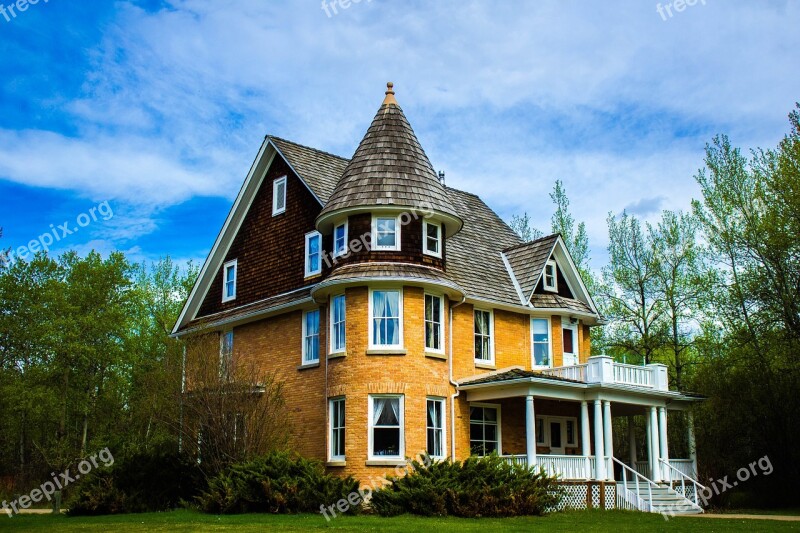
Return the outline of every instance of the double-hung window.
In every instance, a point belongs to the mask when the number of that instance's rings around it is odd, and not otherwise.
[[[275,216],[285,212],[286,208],[287,182],[287,176],[283,176],[273,181],[273,216]]]
[[[470,406],[470,439],[471,453],[474,455],[483,456],[488,455],[494,452],[500,453],[500,437],[499,408],[486,406]]]
[[[336,398],[330,400],[330,410],[329,414],[330,418],[330,460],[345,461],[345,398]]]
[[[233,352],[234,334],[232,330],[222,333],[220,340],[220,350],[219,371],[220,379],[225,380],[230,379],[233,368]]]
[[[388,347],[401,348],[403,343],[402,328],[402,291],[398,289],[390,290],[376,289],[371,291],[370,308],[370,343],[372,347]]]
[[[544,289],[553,292],[557,292],[557,266],[555,261],[550,260],[545,264],[544,279]]]
[[[551,361],[550,324],[548,319],[544,318],[534,318],[531,320],[532,334],[533,358],[533,367],[547,367],[551,366]]]
[[[493,327],[491,311],[479,310],[476,309],[474,313],[474,342],[475,358],[476,362],[487,364],[492,364],[494,359],[493,356],[493,348],[492,331]]]
[[[319,362],[319,338],[320,316],[319,310],[314,310],[303,313],[303,359],[302,364],[307,365]]]
[[[309,277],[315,275],[320,274],[322,270],[322,263],[321,259],[322,253],[322,239],[320,233],[316,231],[306,234],[305,239],[305,277]]]
[[[399,395],[370,395],[369,400],[369,458],[377,458],[404,459],[404,454],[403,401],[403,397]]]
[[[345,295],[343,294],[331,297],[331,353],[340,353],[346,351],[346,302]]]
[[[348,248],[347,244],[348,236],[348,226],[347,221],[334,227],[334,236],[333,257],[346,256]]]
[[[236,297],[237,273],[238,268],[236,259],[225,263],[223,267],[223,290],[222,301],[223,303],[234,300]]]
[[[427,398],[426,411],[427,446],[426,450],[429,456],[438,459],[442,459],[446,456],[445,435],[445,403],[444,399],[436,398]]]
[[[441,243],[441,225],[436,223],[430,222],[423,220],[423,234],[424,246],[423,250],[425,254],[440,257],[442,256]]]
[[[425,349],[428,351],[443,353],[442,317],[442,297],[426,294],[425,297]]]
[[[377,216],[373,218],[372,229],[372,248],[376,250],[393,250],[397,251],[401,249],[400,244],[400,225],[398,222],[398,217],[389,217]]]

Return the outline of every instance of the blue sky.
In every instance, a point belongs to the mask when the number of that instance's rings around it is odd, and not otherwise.
[[[547,230],[552,209],[548,194],[557,178],[564,181],[576,219],[587,222],[595,268],[605,259],[607,213],[627,209],[651,221],[663,209],[686,209],[697,190],[693,176],[702,165],[704,145],[717,133],[727,133],[739,147],[773,147],[788,129],[787,115],[800,98],[800,2],[706,0],[662,18],[653,1],[585,2],[559,0],[530,2],[363,0],[328,16],[319,1],[106,1],[42,0],[7,20],[0,14],[0,221],[3,247],[17,247],[105,201],[114,209],[111,221],[98,220],[56,243],[52,251],[125,250],[137,262],[169,254],[179,261],[204,259],[266,133],[350,157],[381,102],[386,81],[394,81],[398,99],[436,169],[446,171],[449,185],[480,194],[504,219],[527,210],[536,226]]]

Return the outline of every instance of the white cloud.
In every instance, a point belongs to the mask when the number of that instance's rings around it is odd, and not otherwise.
[[[606,214],[648,198],[663,198],[663,208],[685,208],[696,189],[691,175],[702,165],[703,146],[713,132],[731,132],[735,144],[769,146],[781,136],[800,85],[793,52],[800,43],[800,6],[795,2],[711,2],[697,5],[664,22],[655,11],[655,3],[483,2],[361,2],[328,19],[318,2],[291,2],[178,0],[154,14],[122,2],[116,22],[108,27],[87,74],[83,94],[63,108],[78,133],[72,137],[49,132],[0,130],[0,175],[24,184],[72,190],[97,199],[117,198],[137,207],[139,223],[125,237],[150,230],[145,219],[159,209],[201,194],[234,197],[264,134],[271,133],[348,156],[360,140],[380,102],[383,82],[395,80],[399,99],[436,167],[448,169],[448,183],[480,194],[504,216],[527,209],[539,226],[547,227],[551,205],[547,195],[556,177],[564,180],[577,218],[588,223],[593,244],[603,247]]]

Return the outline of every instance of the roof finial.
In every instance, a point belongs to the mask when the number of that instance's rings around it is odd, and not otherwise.
[[[394,95],[395,94],[393,88],[394,85],[393,82],[388,82],[387,85],[386,96],[382,104],[383,105],[387,105],[391,104],[398,105]]]

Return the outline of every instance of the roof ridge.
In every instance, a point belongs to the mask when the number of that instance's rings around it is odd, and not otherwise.
[[[348,158],[323,150],[306,145],[293,141],[280,137],[273,135],[267,134],[266,137],[271,140],[276,140],[287,143],[306,149],[319,153],[326,155],[349,162]]]
[[[554,234],[547,235],[534,240],[525,242],[506,248],[501,251],[504,253],[509,252],[529,245],[541,243],[549,239],[558,238],[560,235],[560,233],[552,233]]]

